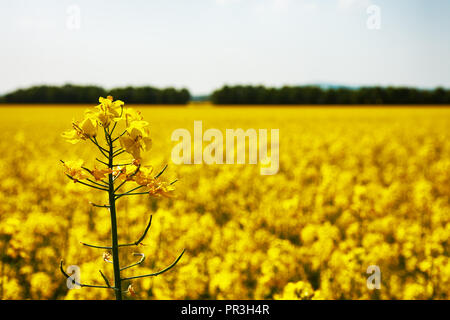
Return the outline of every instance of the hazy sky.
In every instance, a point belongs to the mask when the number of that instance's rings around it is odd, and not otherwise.
[[[35,84],[97,84],[107,88],[126,85],[143,85],[187,87],[194,94],[206,93],[225,84],[262,84],[271,85],[321,83],[356,85],[409,85],[427,87],[441,86],[450,87],[450,0],[196,0],[98,1],[64,0],[44,1],[2,0],[0,4],[0,71],[0,93]],[[368,15],[367,10],[370,5],[376,5],[381,10],[380,29],[368,29],[367,22],[377,21],[373,11]]]

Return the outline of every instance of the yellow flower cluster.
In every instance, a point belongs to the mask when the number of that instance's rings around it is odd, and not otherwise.
[[[118,125],[118,127],[124,127],[124,131],[117,137],[123,150],[124,151],[116,150],[120,153],[126,152],[135,157],[130,164],[115,167],[114,169],[108,168],[97,168],[89,169],[83,166],[83,160],[79,160],[63,162],[65,172],[74,182],[78,182],[84,179],[93,182],[88,178],[93,177],[96,181],[100,181],[108,176],[109,174],[114,173],[114,179],[119,179],[123,181],[133,181],[142,186],[146,186],[150,195],[172,197],[175,189],[172,184],[166,182],[152,176],[153,168],[149,168],[141,167],[141,152],[149,150],[151,146],[152,141],[149,135],[149,123],[143,120],[141,113],[131,108],[124,108],[124,101],[118,100],[114,101],[112,96],[108,96],[107,98],[99,97],[100,104],[93,108],[85,110],[84,118],[81,122],[73,121],[72,124],[73,129],[63,132],[62,136],[69,142],[73,144],[83,140],[91,140],[103,153],[108,151],[99,145],[97,138],[99,128],[103,128],[107,134],[111,135]]]
[[[121,122],[125,122],[126,128],[124,134],[120,136],[119,140],[123,148],[137,159],[141,159],[141,152],[151,148],[151,140],[149,137],[148,122],[144,121],[140,113],[130,108],[124,109],[124,102],[120,100],[113,101],[113,96],[108,96],[107,98],[99,97],[100,104],[93,108],[86,110],[84,119],[80,122],[76,121],[72,122],[72,129],[64,132],[62,135],[66,140],[74,144],[82,140],[92,139],[97,137],[99,126],[107,130],[113,122],[116,125]]]
[[[173,183],[169,183],[161,180],[153,175],[153,166],[143,167],[139,165],[134,164],[121,167],[120,166],[115,170],[113,170],[113,175],[122,181],[132,181],[136,182],[139,186],[146,186],[150,195],[154,196],[158,196],[173,197],[173,191],[176,189],[173,187]]]
[[[136,262],[136,249],[148,258],[137,270],[124,270],[124,277],[150,273],[170,264],[183,247],[186,252],[179,264],[163,276],[123,283],[124,291],[132,283],[129,299],[269,299],[450,299],[450,110],[443,108],[261,108],[142,108],[143,113],[121,111],[121,106],[106,98],[95,110],[99,113],[76,124],[68,140],[99,139],[98,131],[105,126],[127,129],[121,146],[130,151],[121,155],[126,163],[148,147],[147,134],[141,126],[142,115],[152,120],[152,157],[147,166],[137,162],[116,168],[112,173],[121,180],[131,179],[139,185],[153,185],[155,194],[170,193],[171,184],[155,184],[152,173],[161,171],[159,163],[168,163],[172,174],[182,177],[176,201],[169,198],[157,201],[151,197],[122,197],[117,203],[120,243],[135,242],[152,213],[153,222],[143,246],[121,250],[122,265]],[[111,299],[111,291],[86,288],[70,291],[57,269],[61,257],[80,268],[82,283],[102,284],[98,271],[101,267],[107,277],[112,279],[112,264],[103,260],[103,253],[80,245],[80,241],[98,244],[109,244],[110,228],[108,212],[91,207],[90,200],[100,204],[104,195],[99,191],[89,192],[79,183],[68,183],[63,175],[55,169],[57,158],[90,158],[99,152],[93,144],[63,144],[58,133],[65,129],[58,119],[77,114],[82,119],[83,110],[66,106],[60,108],[20,107],[2,108],[3,116],[0,120],[2,131],[0,169],[5,173],[0,181],[0,299]],[[259,165],[173,165],[170,160],[172,131],[178,128],[193,129],[193,121],[200,119],[208,128],[280,128],[280,171],[274,176],[260,176]],[[106,173],[91,164],[93,174],[83,169],[83,162],[65,162],[69,174],[80,180],[87,177],[97,182]],[[381,288],[372,290],[367,287],[367,267],[377,265],[381,272]]]

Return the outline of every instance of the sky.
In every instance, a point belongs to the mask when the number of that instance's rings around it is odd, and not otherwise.
[[[1,0],[0,5],[0,94],[19,88],[42,84],[62,85],[66,83],[99,85],[108,88],[129,85],[141,85],[186,87],[195,95],[207,94],[225,84],[259,84],[272,86],[318,84],[365,85],[403,85],[430,88],[438,86],[450,87],[450,0],[171,0],[89,0],[59,0],[49,1]]]

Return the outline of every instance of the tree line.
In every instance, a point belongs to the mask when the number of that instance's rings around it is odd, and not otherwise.
[[[125,87],[108,90],[98,86],[83,86],[67,84],[63,86],[51,86],[45,85],[16,90],[0,97],[0,102],[7,103],[30,103],[49,104],[56,103],[60,104],[93,103],[101,96],[105,97],[111,95],[116,99],[121,100],[131,104],[186,104],[191,100],[191,95],[187,89],[176,89],[171,87],[161,89],[148,86],[138,87]]]
[[[300,105],[304,104],[311,105],[352,105],[369,104],[373,105],[388,104],[450,104],[450,89],[439,88],[431,89],[422,89],[407,87],[361,87],[357,88],[337,87],[325,88],[318,86],[284,86],[279,88],[247,85],[228,86],[226,85],[211,94],[208,98],[215,105]],[[149,86],[135,87],[129,86],[107,90],[98,86],[84,86],[68,84],[63,86],[54,86],[44,85],[15,90],[0,97],[0,103],[45,104],[49,103],[62,104],[92,103],[97,101],[98,97],[112,95],[115,99],[119,99],[131,104],[187,104],[190,100],[195,101],[197,97],[192,97],[188,89],[164,88],[157,88]]]
[[[450,104],[450,89],[438,88],[429,90],[406,87],[371,87],[349,88],[344,87],[330,88],[324,88],[317,86],[284,86],[280,88],[276,88],[260,86],[239,86],[225,86],[213,92],[211,96],[211,100],[214,104],[221,105],[247,104],[270,105],[297,105],[305,104],[312,105],[316,104],[335,105],[384,104]]]

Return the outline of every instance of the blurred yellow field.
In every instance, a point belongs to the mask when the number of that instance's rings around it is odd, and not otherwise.
[[[185,247],[187,251],[176,267],[161,276],[133,282],[137,296],[130,299],[450,299],[450,260],[449,256],[450,208],[450,108],[372,108],[262,107],[218,108],[205,106],[193,107],[154,107],[136,106],[150,123],[153,147],[143,158],[157,169],[169,164],[165,176],[180,179],[176,184],[177,197],[173,199],[125,198],[118,201],[119,237],[121,241],[134,241],[141,233],[152,213],[154,221],[143,246],[121,251],[121,261],[132,264],[134,252],[144,252],[148,258],[140,268],[128,270],[127,275],[153,272],[171,263]],[[61,132],[70,127],[71,119],[81,117],[85,108],[66,106],[1,106],[0,170],[3,174],[0,184],[0,299],[109,299],[114,297],[110,291],[87,288],[68,290],[65,279],[58,270],[60,260],[80,267],[82,282],[102,283],[99,268],[112,279],[112,265],[103,260],[102,251],[81,246],[79,242],[110,243],[110,219],[106,209],[92,207],[89,202],[105,203],[104,194],[87,189],[68,180],[59,161],[83,158],[93,167],[94,146],[86,144],[71,145],[61,138]],[[259,165],[176,165],[171,162],[171,133],[178,128],[193,130],[194,120],[202,120],[204,128],[280,129],[280,167],[277,175],[260,175]],[[381,288],[372,290],[367,287],[367,267],[377,265],[381,272]]]

